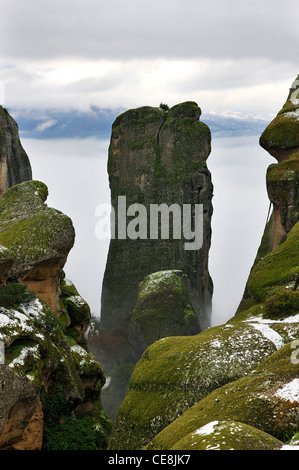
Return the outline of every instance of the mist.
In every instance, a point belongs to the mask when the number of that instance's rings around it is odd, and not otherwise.
[[[241,299],[250,270],[260,243],[266,220],[269,204],[266,188],[266,168],[275,161],[258,145],[258,136],[248,137],[216,138],[212,143],[212,151],[207,163],[212,175],[212,181],[214,186],[212,228],[212,239],[209,260],[209,269],[214,285],[212,326],[224,323],[233,316]],[[89,304],[93,315],[100,316],[100,307],[101,287],[109,245],[109,239],[97,240],[95,228],[97,223],[96,208],[99,204],[110,204],[110,193],[107,172],[108,140],[89,139],[54,139],[48,140],[22,139],[22,144],[29,156],[33,172],[33,178],[42,181],[48,186],[49,194],[47,204],[63,212],[72,219],[76,233],[75,244],[69,255],[64,269],[67,277],[74,283],[80,294]]]

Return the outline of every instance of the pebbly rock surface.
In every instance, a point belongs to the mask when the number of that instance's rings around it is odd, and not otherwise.
[[[6,109],[0,106],[0,198],[8,188],[24,181],[32,180],[32,172],[30,162],[28,157],[20,142],[19,135],[18,126],[14,119],[10,115]]]
[[[145,331],[141,331],[140,315],[133,313],[138,295],[139,284],[150,274],[169,270],[181,270],[186,276],[186,286],[190,304],[197,317],[188,332],[197,333],[210,325],[211,298],[213,288],[208,269],[208,258],[211,236],[212,196],[213,188],[210,174],[206,162],[211,150],[211,137],[209,128],[200,121],[201,110],[195,102],[185,102],[168,109],[146,107],[129,110],[118,117],[113,124],[109,152],[108,167],[112,205],[115,209],[116,218],[115,222],[116,236],[111,240],[103,282],[100,331],[94,351],[111,381],[109,398],[109,389],[106,390],[109,412],[114,415],[123,397],[132,368],[140,356],[140,352],[149,340],[144,341]],[[189,241],[182,236],[178,237],[173,228],[171,215],[169,236],[162,236],[160,221],[154,237],[151,232],[150,206],[164,204],[169,208],[174,204],[178,205],[182,216],[183,205],[190,205],[194,211],[195,204],[201,204],[203,208],[203,242],[200,249],[186,249],[185,243]],[[138,203],[145,208],[147,216],[147,230],[143,231],[143,226],[135,227],[138,235],[133,239],[118,232],[122,223],[119,216],[119,196],[125,197],[126,208]],[[171,328],[172,334],[181,334],[181,327]],[[121,380],[113,387],[114,377],[122,375]],[[163,307],[167,318],[167,302],[163,300]],[[160,331],[162,336],[168,330],[164,322],[165,328]],[[128,216],[127,225],[133,218]],[[193,212],[191,221],[195,224]],[[181,231],[184,226],[180,220]],[[116,389],[121,392],[117,397]],[[107,400],[103,394],[103,403]]]

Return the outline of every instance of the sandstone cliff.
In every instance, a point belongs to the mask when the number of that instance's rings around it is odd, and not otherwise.
[[[125,398],[118,411],[109,445],[111,449],[186,450],[230,449],[241,450],[269,450],[289,448],[298,449],[299,431],[299,277],[298,165],[299,155],[295,136],[285,152],[288,126],[284,128],[280,140],[276,140],[275,119],[266,130],[267,138],[279,159],[279,163],[270,166],[267,175],[267,186],[274,209],[248,280],[244,296],[237,312],[226,324],[205,330],[197,335],[186,337],[168,337],[155,342],[144,353],[134,369]],[[298,106],[298,81],[290,91],[292,105]],[[291,128],[297,127],[297,113],[293,108]]]
[[[139,227],[140,237],[122,239],[118,235],[111,240],[103,283],[100,331],[93,349],[111,381],[102,398],[112,416],[121,402],[131,370],[145,348],[157,339],[167,335],[194,334],[209,326],[212,290],[212,283],[208,270],[208,256],[211,234],[210,222],[212,213],[211,201],[213,188],[210,173],[206,164],[211,149],[211,138],[209,128],[200,121],[201,109],[193,102],[186,102],[167,109],[144,107],[127,111],[116,119],[113,125],[109,153],[108,167],[112,204],[116,211],[116,230],[120,225],[118,196],[126,196],[126,207],[139,203],[145,208],[147,216],[147,231],[142,232],[144,227]],[[169,236],[163,237],[160,232],[161,222],[156,237],[151,236],[150,206],[163,204],[168,208],[174,204],[181,208],[185,205],[203,204],[203,246],[198,250],[185,250],[186,239],[175,237],[171,216]],[[144,298],[144,283],[151,282],[146,277],[152,274],[179,269],[183,277],[179,278],[171,276],[167,278],[172,285],[167,285],[163,273],[154,279],[161,285],[147,297],[147,307]],[[173,281],[178,281],[181,298],[177,303],[179,312],[174,312],[174,307],[169,304],[169,294],[174,288]],[[115,377],[122,375],[121,381]],[[195,217],[192,213],[193,226]],[[178,289],[175,296],[178,300]]]
[[[271,215],[265,229],[252,271],[258,270],[260,268],[255,268],[255,264],[264,263],[263,258],[282,244],[286,239],[291,230],[299,220],[299,125],[299,78],[297,78],[292,85],[288,98],[282,109],[274,119],[267,127],[260,138],[260,145],[279,161],[269,166],[267,170],[266,181],[268,195],[272,208]],[[256,301],[256,297],[249,286],[253,284],[254,272],[252,272],[245,289],[244,295],[238,310],[243,310]],[[296,274],[293,281],[296,290]],[[286,255],[285,262],[287,263],[288,256]],[[270,255],[265,259],[271,259]],[[291,264],[296,260],[290,260]],[[286,266],[281,268],[286,270]]]
[[[19,137],[17,124],[7,111],[7,110],[0,105],[0,198],[7,188],[21,182],[31,180],[32,178],[32,173],[29,159],[21,144]]]
[[[63,268],[75,239],[75,232],[71,219],[57,210],[47,206],[48,189],[44,183],[31,180],[27,158],[17,138],[17,126],[5,110],[1,110],[0,125],[1,147],[2,169],[9,178],[5,180],[2,187],[3,192],[0,202],[0,402],[0,450],[37,450],[41,449],[58,450],[90,450],[106,448],[111,426],[111,422],[102,409],[100,394],[105,378],[100,365],[88,351],[85,334],[91,319],[90,307],[79,294],[72,282],[65,278]],[[29,180],[11,186],[16,179],[25,180]]]

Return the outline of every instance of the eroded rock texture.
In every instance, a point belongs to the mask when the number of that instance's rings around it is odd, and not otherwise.
[[[38,450],[42,447],[43,425],[43,414],[37,390],[33,383],[25,377],[15,374],[8,365],[0,364],[0,450]]]
[[[278,249],[277,253],[284,252],[284,258],[281,262],[281,267],[276,269],[276,277],[280,278],[282,270],[287,271],[295,261],[297,256],[294,241],[297,236],[290,233],[295,226],[299,220],[299,92],[299,81],[297,77],[291,88],[286,102],[277,116],[268,126],[260,138],[260,145],[279,161],[270,165],[267,170],[266,180],[268,196],[272,207],[271,215],[265,229],[253,268],[244,292],[244,296],[239,307],[238,312],[245,309],[257,300],[257,289],[252,287],[256,282],[256,273],[261,269],[257,264],[263,267],[264,284],[268,286],[266,264],[270,265],[272,256],[277,257],[276,253],[271,254],[274,250]],[[295,271],[292,280],[294,290],[298,285],[298,275]],[[293,254],[287,250],[288,245],[293,246]],[[290,239],[287,244],[283,246],[289,234]],[[296,233],[295,227],[292,233]],[[290,240],[294,240],[291,245]]]
[[[299,231],[298,208],[298,149],[293,145],[293,150],[285,154],[286,158],[270,166],[267,175],[267,186],[274,209],[271,219],[265,231],[259,251],[249,276],[244,296],[237,312],[226,324],[211,328],[192,336],[162,338],[149,346],[135,366],[125,397],[118,411],[109,445],[111,449],[186,450],[230,449],[253,450],[292,448],[298,450],[299,436],[299,359]],[[287,136],[282,137],[280,142],[275,140],[275,126],[270,124],[274,134],[268,133],[268,137],[279,149]],[[297,100],[295,90],[291,89],[291,98]],[[297,114],[292,114],[293,123],[296,127]]]
[[[172,220],[170,216],[170,239],[161,239],[161,232],[156,239],[150,238],[150,219],[148,219],[147,238],[111,240],[102,290],[101,334],[98,340],[98,357],[108,375],[114,377],[116,363],[119,373],[121,366],[124,374],[128,364],[134,364],[140,356],[140,344],[147,346],[144,336],[136,327],[133,339],[131,316],[137,299],[139,283],[149,274],[167,270],[180,270],[185,276],[188,300],[197,317],[188,333],[195,333],[209,326],[212,289],[212,283],[208,270],[208,255],[210,244],[212,206],[211,202],[213,189],[210,173],[206,164],[211,148],[211,137],[209,128],[200,121],[201,109],[193,102],[187,102],[175,106],[168,110],[159,108],[147,107],[130,110],[119,116],[113,124],[108,165],[112,204],[116,209],[116,230],[119,226],[120,221],[117,217],[118,196],[126,196],[126,207],[136,203],[142,204],[150,215],[150,205],[164,203],[169,207],[173,204],[179,205],[182,212],[183,204],[196,205],[203,204],[203,246],[196,250],[185,250],[185,238],[175,239],[172,230]],[[110,412],[113,414],[121,401],[127,380],[123,380],[122,390],[122,396],[112,398]],[[167,302],[164,298],[165,326],[167,322]],[[180,334],[181,328],[176,331],[173,327],[172,334]],[[161,338],[166,330],[161,329]],[[128,217],[127,222],[133,219]]]
[[[28,157],[20,142],[17,124],[7,111],[7,110],[0,105],[0,197],[3,195],[7,188],[16,184],[33,179],[32,178],[32,174],[30,162]]]
[[[0,450],[93,450],[106,448],[111,422],[102,409],[100,395],[105,379],[100,365],[88,351],[85,334],[90,322],[90,308],[72,283],[65,276],[63,269],[75,239],[75,232],[71,219],[59,211],[47,206],[48,187],[41,182],[31,180],[30,164],[18,138],[17,125],[4,108],[0,109],[0,315]]]
[[[74,243],[75,233],[72,221],[58,210],[48,207],[45,203],[48,193],[47,185],[37,181],[27,181],[14,186],[8,189],[0,200],[0,244],[6,247],[16,255],[16,259],[7,273],[9,278],[17,280],[25,284],[50,306],[55,313],[59,313],[59,302],[61,273],[66,261],[68,254]]]

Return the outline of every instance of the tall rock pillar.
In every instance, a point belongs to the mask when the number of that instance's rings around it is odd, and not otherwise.
[[[195,102],[186,102],[170,108],[143,107],[125,112],[116,119],[113,125],[109,153],[108,167],[112,205],[115,210],[115,239],[111,240],[103,282],[100,330],[96,353],[106,373],[111,379],[110,385],[107,389],[108,410],[112,416],[122,400],[131,370],[143,351],[157,336],[146,339],[144,319],[150,310],[152,325],[155,325],[155,311],[161,325],[161,314],[167,326],[161,326],[160,337],[185,334],[194,334],[210,326],[211,297],[213,288],[208,269],[208,258],[211,236],[212,196],[213,188],[206,162],[211,150],[211,137],[209,127],[200,121],[201,110]],[[186,249],[187,239],[182,235],[180,239],[172,222],[178,222],[179,212],[170,210],[173,204],[183,213],[184,205],[191,207],[192,231],[196,232],[195,204],[202,207],[202,244],[199,249]],[[157,236],[153,235],[151,207],[162,204],[169,212],[169,237],[161,234],[161,218]],[[148,275],[163,272],[143,282],[157,283],[160,293],[153,293],[157,308],[142,301],[137,297],[147,292],[147,286],[141,283]],[[178,294],[180,299],[174,303],[182,309],[181,322],[185,324],[185,329],[179,328],[177,322],[171,322],[166,315],[175,307],[171,301]],[[136,237],[123,237],[123,221],[119,218],[130,207],[125,223],[133,222]],[[142,205],[147,215],[147,228],[137,224],[136,214],[142,215],[133,204]],[[101,397],[105,407],[105,391]],[[126,204],[120,211],[120,201]],[[134,309],[138,299],[138,313]],[[150,322],[147,329],[151,330]],[[139,321],[143,321],[141,328]]]
[[[4,107],[0,106],[0,198],[8,188],[22,182],[32,180],[32,172],[29,159],[21,144],[19,137],[18,125]]]

